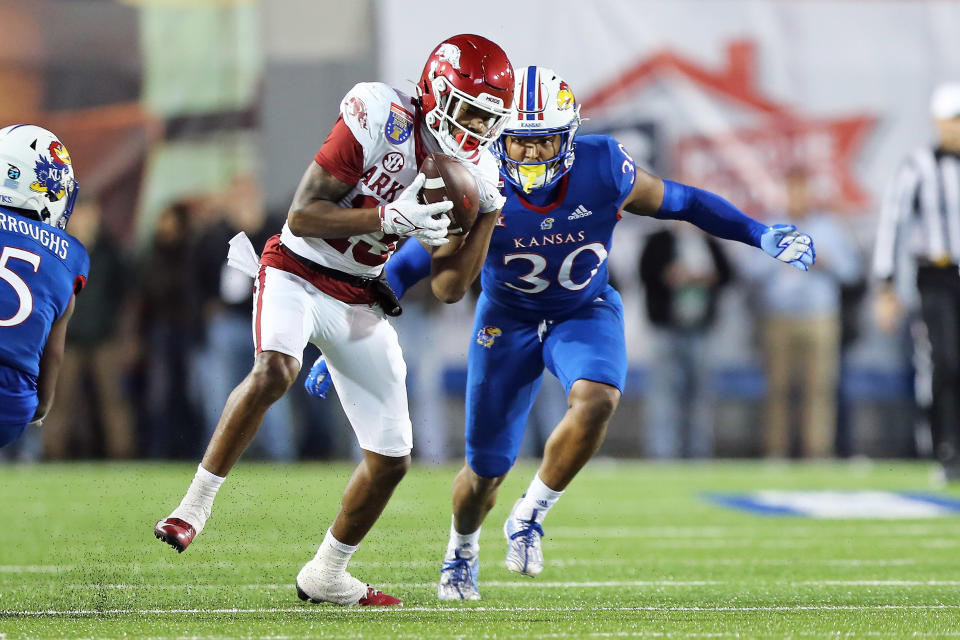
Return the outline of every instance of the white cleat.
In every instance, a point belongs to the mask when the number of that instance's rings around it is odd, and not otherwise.
[[[515,504],[504,525],[504,534],[507,542],[506,567],[511,571],[535,578],[543,569],[543,558],[541,546],[541,539],[544,533],[540,523],[536,521],[537,510],[534,510],[530,520],[522,520],[515,516],[518,507],[524,499],[520,498]]]
[[[478,588],[479,564],[476,547],[465,546],[448,551],[444,558],[441,570],[441,578],[438,587],[438,599],[443,600],[482,600]]]
[[[306,563],[297,576],[296,583],[298,595],[301,599],[313,602],[329,602],[340,605],[351,606],[360,604],[360,600],[367,595],[368,586],[345,571],[338,574],[325,570],[316,559]]]

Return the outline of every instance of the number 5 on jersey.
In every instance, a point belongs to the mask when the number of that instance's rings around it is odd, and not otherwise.
[[[19,303],[17,311],[7,319],[0,319],[0,327],[9,327],[18,325],[29,317],[33,309],[33,296],[29,286],[21,277],[7,266],[10,259],[17,259],[26,262],[32,266],[35,274],[39,269],[41,256],[26,250],[13,247],[5,246],[0,254],[0,278],[9,284],[18,295]]]

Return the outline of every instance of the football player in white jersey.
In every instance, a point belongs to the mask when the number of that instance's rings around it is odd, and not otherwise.
[[[230,396],[186,496],[172,513],[155,525],[155,536],[182,552],[205,525],[221,482],[259,429],[264,413],[296,379],[306,344],[311,341],[323,351],[335,386],[364,456],[347,484],[339,511],[314,558],[307,562],[295,579],[300,599],[344,605],[394,605],[401,601],[370,587],[346,572],[346,564],[377,519],[409,466],[412,438],[405,384],[406,369],[395,331],[385,317],[400,314],[399,304],[381,274],[401,235],[413,237],[433,248],[432,287],[438,298],[448,302],[460,299],[479,272],[504,198],[497,192],[498,165],[486,148],[499,137],[511,114],[514,81],[512,65],[500,47],[479,35],[458,35],[445,40],[431,52],[413,98],[381,83],[359,83],[343,98],[339,119],[301,179],[282,230],[257,256],[244,235],[231,240],[230,262],[255,277],[253,333],[256,356],[252,370]],[[425,182],[418,166],[431,151],[460,157],[478,180],[481,213],[467,236],[447,236],[449,202],[419,204],[416,197]]]

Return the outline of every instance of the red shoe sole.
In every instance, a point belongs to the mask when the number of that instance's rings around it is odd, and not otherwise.
[[[154,529],[154,533],[156,538],[161,540],[177,550],[181,554],[192,541],[196,534],[195,530],[189,523],[177,518],[169,518],[157,522]]]
[[[402,601],[392,596],[368,587],[367,595],[360,599],[358,603],[359,606],[391,606],[402,605]],[[296,586],[298,598],[303,601],[307,601],[316,604],[324,603],[326,601],[317,600],[312,598],[297,584]]]

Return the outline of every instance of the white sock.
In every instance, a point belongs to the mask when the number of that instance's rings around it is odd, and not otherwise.
[[[342,573],[346,571],[346,567],[351,557],[358,550],[358,545],[348,545],[337,540],[332,533],[332,528],[327,530],[326,534],[314,558],[328,571],[335,573]]]
[[[478,528],[475,532],[467,534],[461,534],[457,532],[454,526],[454,520],[452,516],[451,520],[450,535],[448,543],[447,554],[452,555],[455,549],[462,549],[469,548],[475,555],[479,547],[479,540],[481,528]]]
[[[187,522],[193,526],[198,533],[202,530],[211,513],[213,503],[216,495],[226,477],[216,476],[199,465],[189,488],[179,506],[170,514],[170,518],[178,518]]]
[[[550,509],[565,492],[552,490],[542,482],[538,472],[531,482],[521,502],[517,507],[514,515],[523,520],[533,519],[541,523]]]

